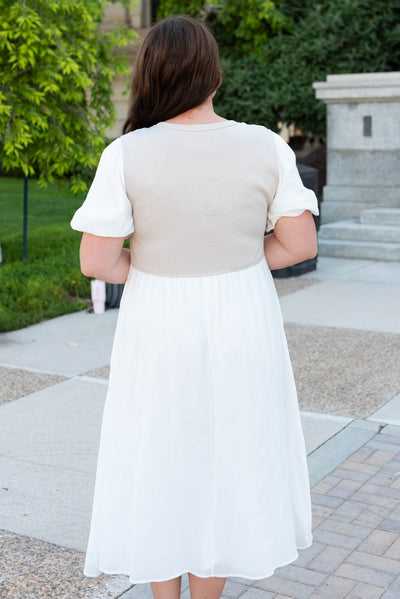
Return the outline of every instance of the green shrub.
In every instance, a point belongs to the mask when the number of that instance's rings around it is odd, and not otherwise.
[[[73,196],[67,193],[64,185],[50,184],[47,189],[40,188],[35,180],[29,182],[30,205],[28,213],[28,260],[22,260],[22,203],[21,198],[22,180],[2,177],[0,181],[0,209],[4,217],[0,221],[0,239],[4,263],[0,267],[0,331],[9,331],[64,314],[87,308],[91,296],[90,278],[84,276],[80,271],[79,249],[82,233],[72,230],[69,224],[74,212],[82,204],[83,196]],[[130,247],[128,238],[124,243],[124,247]]]
[[[79,248],[81,233],[71,230],[69,222],[74,212],[82,202],[82,197],[72,197],[53,184],[44,190],[39,188],[36,181],[30,181],[30,203],[28,215],[28,260],[22,260],[22,205],[21,197],[22,181],[18,179],[0,178],[0,209],[5,217],[1,219],[0,236],[3,258],[3,263],[0,267],[0,331],[9,331],[49,318],[86,308],[87,300],[90,295],[90,280],[81,273],[79,261]]]
[[[79,264],[79,234],[60,232],[56,227],[53,231],[48,227],[44,232],[36,232],[30,236],[31,251],[27,261],[20,260],[20,238],[16,235],[6,237],[1,246],[12,260],[0,267],[0,287],[1,291],[0,312],[0,331],[8,331],[63,314],[87,308],[87,303],[82,298],[90,296],[90,280],[82,275]]]
[[[214,106],[217,113],[234,120],[247,122],[266,126],[276,131],[278,130],[279,110],[279,95],[269,72],[262,63],[249,57],[240,59],[227,58],[221,57],[221,64],[223,71],[223,82],[215,97]]]

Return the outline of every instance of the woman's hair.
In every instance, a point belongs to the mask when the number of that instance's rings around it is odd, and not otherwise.
[[[179,15],[167,18],[155,24],[150,30],[144,39],[136,59],[132,84],[132,100],[123,129],[123,134],[167,120],[200,105],[221,85],[222,77],[219,62],[219,52],[215,38],[206,26],[191,18]]]

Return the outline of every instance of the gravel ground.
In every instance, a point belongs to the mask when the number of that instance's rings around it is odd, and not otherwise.
[[[278,296],[282,296],[293,293],[299,290],[321,282],[323,282],[319,279],[307,278],[304,276],[297,277],[292,277],[284,279],[280,279],[274,278],[274,281]]]
[[[347,329],[290,324],[286,324],[285,327],[298,393],[300,409],[354,417],[366,417],[400,392],[400,335]]]
[[[45,373],[38,373],[19,369],[0,367],[0,405],[8,401],[13,400],[65,380],[67,377],[57,375],[53,375]]]
[[[0,530],[0,540],[2,564],[2,572],[0,590],[0,597],[16,599],[103,599],[115,597],[131,586],[127,576],[111,575],[103,574],[95,578],[86,577],[83,573],[85,554],[31,538]]]
[[[105,366],[87,372],[85,375],[97,378],[101,378],[108,379],[109,375],[109,365],[105,365]]]

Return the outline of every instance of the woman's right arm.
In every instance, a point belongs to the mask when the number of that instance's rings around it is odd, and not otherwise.
[[[273,233],[269,234],[264,237],[264,253],[270,270],[275,270],[296,264],[304,260],[314,258],[317,254],[318,250],[317,235],[314,219],[310,210],[306,210],[298,216],[282,216],[276,222]]]

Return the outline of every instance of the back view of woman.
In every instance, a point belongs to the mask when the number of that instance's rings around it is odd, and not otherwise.
[[[271,576],[276,568],[296,560],[299,549],[311,546],[311,509],[307,461],[294,380],[279,304],[270,270],[284,267],[317,255],[316,233],[312,214],[319,214],[315,195],[301,184],[293,152],[277,134],[262,126],[228,120],[215,114],[212,99],[221,82],[216,41],[205,26],[181,15],[163,20],[150,30],[139,51],[133,79],[133,100],[122,135],[105,148],[88,196],[71,221],[72,228],[83,232],[80,255],[82,273],[113,283],[125,283],[112,350],[109,383],[103,414],[92,513],[84,573],[89,577],[105,573],[129,575],[131,583],[150,583],[155,599],[179,599],[182,574],[188,572],[192,599],[219,599],[228,575],[257,580]],[[122,248],[125,238],[130,237],[130,250]]]

